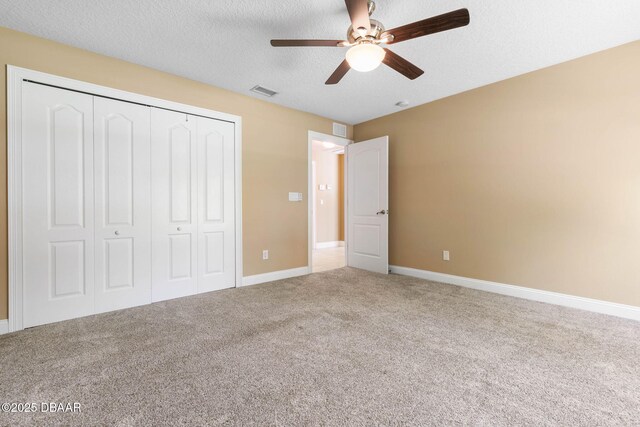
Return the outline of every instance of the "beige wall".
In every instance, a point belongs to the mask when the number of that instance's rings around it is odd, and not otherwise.
[[[316,166],[316,242],[332,242],[344,240],[343,234],[344,228],[343,222],[344,217],[343,204],[342,200],[343,196],[343,183],[342,179],[343,155],[338,155],[334,153],[314,147],[312,156]],[[319,184],[331,186],[331,190],[319,191]]]
[[[354,127],[356,141],[389,134],[390,138],[390,260],[392,264],[517,285],[640,306],[640,41],[371,121]],[[451,262],[442,262],[442,250],[451,250]]]
[[[332,121],[321,117],[289,109],[169,74],[56,43],[0,27],[0,81],[6,82],[6,65],[9,64],[142,94],[242,116],[243,120],[243,195],[244,275],[250,275],[299,267],[307,265],[307,204],[288,202],[288,191],[307,192],[307,143],[309,130],[330,134]],[[7,223],[6,190],[6,84],[0,86],[0,319],[7,319]],[[263,249],[270,249],[270,259],[262,262],[261,253]],[[353,130],[349,127],[349,137]]]

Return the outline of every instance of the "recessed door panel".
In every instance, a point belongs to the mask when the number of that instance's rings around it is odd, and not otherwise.
[[[95,181],[96,243],[95,247],[96,265],[96,312],[102,312],[145,304],[151,302],[150,156],[150,111],[149,107],[103,98],[95,98],[94,124],[95,134]]]
[[[362,256],[378,257],[381,255],[380,250],[381,227],[377,224],[354,224],[353,237],[354,235],[353,244],[353,250],[354,254]]]
[[[83,126],[85,119],[85,112],[81,111],[66,103],[62,103],[47,107],[49,114],[49,129],[47,133],[48,145],[48,153],[50,161],[48,181],[50,185],[51,227],[83,227],[85,214],[84,173],[84,166],[85,134]]]
[[[225,258],[224,249],[224,232],[221,231],[217,232],[204,233],[205,245],[205,266],[203,274],[208,275],[222,273],[224,270],[224,262]]]
[[[49,264],[50,270],[50,278],[49,282],[50,286],[52,299],[85,295],[85,248],[84,241],[74,241],[72,242],[56,242],[50,243],[51,247]]]
[[[151,113],[152,145],[151,155],[152,173],[152,198],[153,202],[152,217],[153,248],[152,255],[152,300],[157,301],[195,294],[197,290],[197,277],[198,259],[197,238],[198,222],[196,217],[198,197],[197,167],[198,165],[196,141],[197,119],[184,114],[165,110],[153,109]]]
[[[23,81],[22,91],[22,170],[23,246],[24,326],[29,327],[92,314],[94,310],[94,251],[93,166],[93,100],[91,96]]]
[[[105,225],[111,226],[120,225],[133,225],[133,207],[134,185],[133,179],[134,169],[134,127],[144,125],[144,123],[134,123],[131,118],[118,114],[111,113],[104,117],[98,117],[104,121],[96,125],[99,132],[104,127],[104,171],[105,175],[104,184],[106,186],[104,206],[105,211]],[[97,102],[115,105],[119,104],[101,99]]]
[[[224,207],[224,136],[218,132],[212,131],[205,135],[205,157],[206,161],[205,168],[205,178],[204,182],[205,190],[205,222],[216,222],[223,221]]]
[[[134,288],[134,238],[124,238],[122,239],[104,239],[104,246],[105,266],[104,271],[105,275],[104,279],[105,291],[116,290],[121,290],[124,288]]]
[[[171,216],[171,221],[175,223],[184,222],[190,222],[191,216],[191,201],[192,173],[192,139],[191,130],[183,124],[177,124],[169,130],[169,145],[170,151],[169,158],[170,194]]]
[[[234,209],[235,204],[234,167],[234,124],[222,121],[198,117],[197,121],[198,149],[198,254],[198,292],[206,292],[235,286],[235,232]]]
[[[354,190],[353,192],[354,198],[352,203],[353,213],[358,216],[375,216],[379,209],[380,203],[380,192],[379,188],[380,178],[380,153],[378,149],[373,148],[360,152],[356,152],[351,159],[354,171],[353,176]]]
[[[173,235],[169,236],[169,280],[191,279],[192,275],[192,263],[191,242],[192,244],[191,234],[183,234],[179,235]]]

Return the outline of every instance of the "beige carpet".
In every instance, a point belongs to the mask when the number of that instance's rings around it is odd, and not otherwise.
[[[81,414],[0,414],[0,424],[145,425],[413,425],[419,424],[526,425],[640,425],[640,323],[399,276],[383,276],[345,268],[324,273],[246,288],[223,291],[40,327],[0,337],[0,399],[4,402],[81,402]]]

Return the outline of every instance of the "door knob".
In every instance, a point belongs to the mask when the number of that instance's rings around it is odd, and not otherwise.
[[[120,232],[116,230],[115,233],[115,235],[120,235]]]
[[[388,210],[384,210],[384,209],[382,210],[378,212],[377,211],[377,215],[383,215],[388,214]]]
[[[177,227],[177,231],[181,231],[183,229],[181,227]]]

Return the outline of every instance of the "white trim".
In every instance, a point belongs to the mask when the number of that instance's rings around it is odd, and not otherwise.
[[[125,101],[197,115],[234,123],[235,137],[235,228],[236,250],[235,257],[236,271],[235,287],[241,286],[243,274],[242,241],[242,118],[238,116],[111,88],[18,67],[7,65],[7,159],[9,258],[9,311],[8,328],[10,332],[23,330],[22,236],[22,192],[21,145],[22,83],[25,79],[67,89],[118,99]]]
[[[242,286],[243,276],[243,229],[242,224],[243,220],[242,211],[242,118],[238,116],[235,122],[235,190],[235,243],[235,263],[236,267],[235,284],[235,288]]]
[[[23,308],[22,267],[22,179],[21,166],[22,162],[20,144],[22,137],[21,117],[22,105],[21,87],[23,79],[19,69],[8,65],[7,70],[7,180],[8,202],[8,283],[8,327],[11,332],[23,329],[22,306]]]
[[[317,200],[317,165],[316,161],[312,160],[312,179],[311,177],[312,185],[312,193],[310,193],[311,200],[312,206],[312,218],[311,222],[312,230],[312,248],[316,250],[317,236]]]
[[[248,286],[285,279],[302,276],[309,274],[307,267],[301,267],[292,269],[276,271],[272,272],[244,277],[242,286]]]
[[[345,252],[345,265],[348,266],[350,265],[349,261],[348,238],[349,234],[348,219],[349,204],[348,191],[348,185],[347,185],[349,177],[348,173],[349,157],[349,151],[346,146],[344,151],[343,178],[343,204],[344,208],[343,217],[343,233]]]
[[[9,325],[8,320],[0,320],[0,335],[5,334],[7,334],[9,331]]]
[[[16,79],[14,82],[19,82],[24,79],[31,80],[59,87],[88,93],[94,95],[110,97],[129,102],[133,102],[156,107],[207,117],[230,122],[238,122],[241,117],[234,115],[194,106],[134,93],[59,76],[14,66],[7,64],[7,70],[12,72]]]
[[[346,246],[344,241],[329,241],[327,242],[316,242],[316,249],[320,249],[333,248],[342,247]]]
[[[312,196],[313,192],[312,163],[313,152],[312,150],[313,140],[332,142],[333,143],[345,147],[354,142],[337,136],[320,133],[312,131],[308,131],[308,189],[307,193],[308,203],[308,263],[307,270],[308,274],[312,274],[313,229],[313,203]],[[348,207],[346,197],[346,174],[347,158],[345,152],[345,162],[344,166],[345,180],[344,178],[345,191],[344,195],[345,199],[344,203],[345,219],[346,221],[346,214]],[[346,222],[345,223],[345,240],[347,235]]]
[[[640,321],[640,307],[621,304],[565,294],[505,284],[429,271],[397,266],[391,266],[391,273],[402,275],[469,288],[477,290],[540,302],[568,307],[624,318]]]

